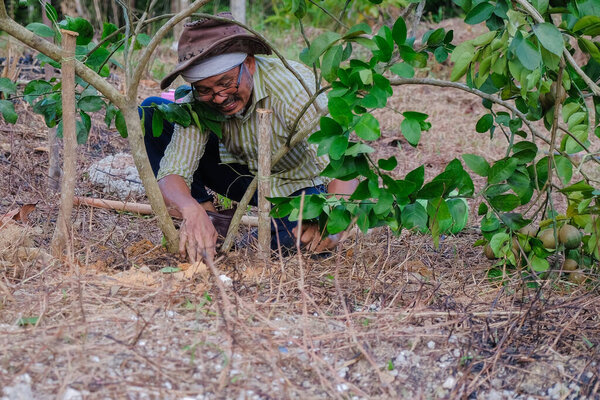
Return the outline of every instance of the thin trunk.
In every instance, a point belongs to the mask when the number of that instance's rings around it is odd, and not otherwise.
[[[272,114],[272,110],[264,109],[257,109],[259,134],[258,139],[258,153],[259,157],[258,174],[258,208],[259,216],[258,237],[259,253],[262,259],[266,261],[270,259],[271,226],[269,213],[271,208],[267,197],[270,197],[271,158],[271,144],[272,128],[271,124]]]
[[[176,252],[178,249],[178,233],[169,214],[157,182],[148,159],[144,142],[143,133],[140,122],[136,101],[132,101],[126,106],[121,108],[127,127],[129,143],[133,158],[143,184],[150,203],[157,217],[157,221],[167,243],[167,249],[171,252]]]
[[[238,21],[244,24],[246,24],[246,0],[230,0],[230,7],[233,17]]]
[[[77,33],[61,29],[62,37],[63,57],[61,65],[61,70],[63,121],[64,163],[64,172],[61,184],[60,209],[52,242],[52,254],[59,259],[66,249],[69,257],[72,253],[70,236],[71,230],[71,214],[73,206],[72,199],[74,195],[76,171],[77,147],[75,109],[75,76],[74,59]]]
[[[58,192],[60,185],[60,181],[62,172],[60,164],[60,157],[59,153],[60,149],[60,142],[56,135],[56,127],[48,128],[47,136],[49,161],[48,162],[48,168],[47,185],[49,193],[54,194]],[[43,23],[51,28],[52,28],[52,23],[46,15],[45,8],[46,3],[50,3],[49,0],[42,0],[42,13]],[[49,63],[44,68],[46,81],[50,81],[53,75],[54,69]],[[46,38],[51,42],[54,40],[51,38]]]

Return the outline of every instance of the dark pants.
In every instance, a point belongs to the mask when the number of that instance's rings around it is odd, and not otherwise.
[[[191,189],[191,195],[200,203],[212,200],[212,196],[207,192],[206,187],[234,201],[240,201],[254,177],[245,164],[225,164],[221,162],[219,152],[219,138],[211,131],[204,153],[194,174]],[[139,110],[141,119],[143,107],[144,113],[145,146],[155,177],[158,172],[161,160],[173,134],[173,124],[164,120],[162,134],[158,137],[154,137],[152,130],[152,122],[153,108],[149,106],[153,103],[158,104],[170,103],[170,101],[159,97],[150,97],[143,101]],[[283,249],[293,249],[295,245],[295,239],[291,231],[298,223],[290,221],[286,218],[275,219],[275,224],[271,224],[272,234],[271,248],[276,250],[278,245],[276,231],[279,236],[279,241]],[[302,189],[292,194],[293,197],[299,195],[304,191],[307,195],[322,193],[327,189],[322,185]],[[255,192],[250,204],[256,206],[259,198]]]

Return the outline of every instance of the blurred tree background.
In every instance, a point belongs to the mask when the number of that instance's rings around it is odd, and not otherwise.
[[[330,0],[315,0],[310,3],[307,11],[311,19],[311,25],[317,27],[324,27],[332,21],[319,8],[325,8],[337,16],[345,9],[349,10],[346,19],[356,22],[384,23],[395,20],[399,12],[419,0],[383,0],[378,6],[368,2],[357,1],[352,7],[345,7],[352,1]],[[214,0],[200,12],[214,13],[230,10],[234,2],[245,3],[246,15],[246,20],[260,30],[281,30],[293,28],[296,20],[286,12],[291,8],[292,0]],[[115,0],[50,0],[51,3],[59,13],[59,21],[63,15],[81,16],[91,21],[100,28],[103,22],[110,22],[121,27],[124,23],[123,7]],[[6,4],[9,10],[18,22],[25,25],[42,19],[42,0],[7,0]],[[455,16],[459,8],[450,0],[429,0],[425,2],[424,16],[436,22],[451,16]],[[179,10],[188,3],[188,0],[172,0],[168,1],[157,1],[150,13],[154,16],[168,14]],[[130,0],[131,7],[140,15],[150,6],[151,0]]]

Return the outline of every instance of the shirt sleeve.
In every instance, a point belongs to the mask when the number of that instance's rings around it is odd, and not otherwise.
[[[198,127],[193,124],[185,128],[179,125],[175,124],[174,131],[171,140],[166,149],[163,158],[161,159],[159,171],[156,178],[159,180],[168,175],[177,175],[181,176],[190,188],[194,177],[193,176],[198,167],[200,160],[204,153],[205,147],[208,140],[208,133],[203,133]]]

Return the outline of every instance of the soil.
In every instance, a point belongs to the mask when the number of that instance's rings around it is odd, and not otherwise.
[[[600,398],[600,308],[598,270],[583,285],[573,284],[555,274],[532,289],[515,273],[498,282],[487,277],[492,263],[474,243],[479,238],[477,213],[472,212],[469,227],[457,235],[444,236],[436,249],[430,237],[404,231],[398,238],[382,227],[365,234],[353,234],[328,257],[276,255],[270,263],[258,259],[252,245],[220,256],[213,265],[188,264],[163,250],[161,235],[153,218],[80,206],[73,211],[73,255],[57,260],[47,255],[58,209],[58,196],[46,190],[46,129],[41,118],[22,102],[17,104],[18,125],[0,125],[0,216],[27,204],[36,204],[26,223],[6,217],[0,230],[0,399],[214,399],[345,398],[594,399]],[[460,90],[423,87],[397,87],[388,108],[377,113],[384,133],[375,146],[379,157],[398,157],[398,177],[424,163],[428,179],[441,171],[447,163],[465,153],[475,153],[494,160],[504,156],[506,140],[473,132],[475,123],[486,112],[477,98]],[[90,182],[84,173],[92,163],[108,155],[128,151],[127,141],[103,124],[103,115],[96,115],[87,145],[80,146],[77,195],[112,198]],[[415,149],[399,133],[401,110],[427,112],[432,126]],[[475,34],[455,20],[443,22],[461,34]],[[421,74],[445,79],[448,66],[436,71],[425,71]],[[25,249],[45,250],[43,256],[34,257]],[[156,93],[155,87],[145,86],[142,94]],[[476,188],[484,182],[475,178]]]

